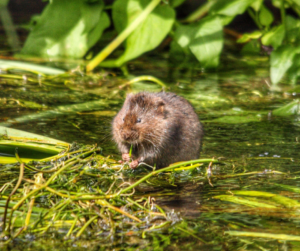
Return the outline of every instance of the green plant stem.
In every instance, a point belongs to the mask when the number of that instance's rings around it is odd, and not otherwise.
[[[286,25],[286,15],[284,5],[284,0],[281,0],[280,10],[281,16],[281,20],[283,25],[285,29],[285,32],[286,30],[287,32]],[[285,40],[286,36],[286,32],[284,34],[284,38],[283,42]]]
[[[73,222],[73,223],[66,236],[64,237],[68,238],[72,233],[75,227],[78,220],[78,216],[76,216],[76,217]]]
[[[261,25],[257,16],[251,8],[248,8],[248,13],[255,23],[260,30],[264,29],[263,28],[263,26]]]
[[[6,223],[7,211],[10,199],[11,199],[12,195],[16,192],[22,181],[24,174],[24,165],[22,162],[20,165],[20,172],[18,181],[15,187],[8,197],[6,202],[4,215],[3,218],[3,228],[2,226],[3,231],[7,230],[5,228]],[[13,210],[11,210],[11,215],[10,219],[11,219],[13,214]],[[9,223],[9,227],[10,229],[10,225]],[[11,220],[10,221],[11,223]]]
[[[232,236],[237,236],[261,238],[267,238],[279,240],[294,241],[300,241],[300,236],[293,235],[279,234],[264,233],[254,232],[235,231],[225,231],[224,234],[228,234]]]
[[[80,236],[84,231],[92,222],[98,218],[98,215],[97,215],[93,217],[88,221],[86,223],[79,231],[76,235],[76,237],[80,237]]]
[[[149,5],[145,8],[135,20],[124,30],[107,46],[93,59],[88,63],[86,67],[86,71],[89,72],[91,71],[98,65],[108,56],[133,32],[146,18],[155,8],[160,2],[162,0],[152,0]]]
[[[142,81],[148,81],[153,82],[161,86],[162,87],[167,87],[162,81],[152,76],[148,76],[147,75],[143,76],[140,76],[133,79],[128,82],[127,83],[127,84],[131,84]]]
[[[195,11],[191,14],[185,19],[181,22],[187,23],[191,23],[196,21],[204,16],[208,12],[211,7],[215,2],[216,1],[208,1],[208,2],[202,5]]]

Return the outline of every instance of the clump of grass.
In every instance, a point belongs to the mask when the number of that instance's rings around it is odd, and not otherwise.
[[[120,232],[126,233],[139,231],[143,235],[148,232],[163,229],[178,222],[181,218],[175,212],[166,212],[153,202],[151,197],[134,196],[136,187],[141,183],[162,172],[171,172],[175,170],[191,169],[199,166],[199,163],[217,162],[217,160],[209,159],[196,160],[180,163],[158,170],[151,171],[133,183],[129,183],[124,175],[130,167],[120,165],[116,160],[100,155],[101,149],[95,146],[84,146],[72,145],[60,157],[53,161],[48,158],[42,161],[36,161],[29,163],[24,163],[20,157],[16,154],[19,163],[3,165],[4,170],[11,171],[11,182],[7,182],[1,187],[0,212],[3,216],[1,225],[2,229],[2,236],[8,242],[17,237],[28,232],[39,235],[52,231],[64,232],[65,238],[80,237],[86,234],[96,236],[102,235],[106,236],[112,236]]]

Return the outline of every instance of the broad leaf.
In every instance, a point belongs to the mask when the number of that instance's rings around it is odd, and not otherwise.
[[[195,34],[199,28],[198,26],[188,25],[181,25],[177,27],[177,28],[174,35],[174,40],[184,49],[188,49],[191,43],[195,36]]]
[[[299,8],[300,6],[300,0],[291,0],[291,2],[292,2],[297,5],[298,5]]]
[[[293,63],[293,59],[296,54],[299,53],[299,48],[296,48],[289,45],[282,45],[284,46],[280,46],[277,50],[275,50],[271,53],[270,62],[271,67],[270,71],[270,75],[272,83],[274,84],[278,83],[287,71],[292,65]]]
[[[243,43],[247,42],[252,39],[257,39],[261,37],[262,33],[261,31],[255,31],[251,33],[246,33],[241,36],[243,37],[240,37],[237,41],[237,43]]]
[[[272,113],[277,116],[284,116],[295,115],[299,115],[300,113],[300,103],[299,99],[297,99],[289,103],[288,104],[274,110]]]
[[[251,5],[251,6],[257,13],[259,11],[262,5],[263,1],[264,0],[255,0]]]
[[[102,0],[99,0],[91,2],[79,0],[67,1],[69,0],[54,0],[49,2],[35,26],[29,35],[21,52],[22,54],[35,55],[47,57],[64,57],[79,58],[83,57],[86,53],[100,38],[104,29],[108,27],[110,22],[107,14],[103,11],[104,5]]]
[[[215,14],[219,14],[229,16],[236,16],[236,15],[244,13],[247,8],[252,4],[253,4],[253,0],[220,0],[222,1],[217,1],[216,4],[213,5],[211,9],[211,12]]]
[[[259,13],[259,18],[260,22],[262,25],[267,26],[271,25],[274,19],[272,14],[269,9],[268,9],[263,5],[262,4],[261,9]]]
[[[242,48],[241,53],[244,54],[259,54],[261,49],[261,46],[258,40],[252,40],[245,44],[246,45]]]
[[[300,54],[296,54],[293,60],[293,62],[292,66],[288,69],[287,74],[288,77],[292,84],[296,84],[297,82],[297,80],[300,76]]]
[[[48,158],[55,158],[54,156],[65,150],[69,147],[68,143],[31,133],[10,128],[0,126],[0,163],[13,163],[18,162],[15,156],[16,151],[23,162],[28,162],[34,160],[38,160]]]
[[[39,74],[54,75],[62,74],[66,72],[65,71],[60,69],[54,68],[47,66],[43,66],[31,63],[23,62],[19,61],[7,60],[0,60],[0,69],[6,70],[7,69],[14,69],[22,71],[27,71]]]
[[[283,40],[285,36],[285,32],[284,25],[281,25],[274,27],[268,32],[263,36],[261,40],[263,45],[269,46],[269,45],[273,46],[274,49],[276,49],[281,45]]]
[[[287,40],[291,43],[297,43],[297,45],[299,45],[300,39],[300,20],[293,17],[289,15],[287,15],[286,18],[286,36]]]
[[[210,17],[202,19],[199,24],[195,33],[195,36],[189,47],[198,60],[201,64],[201,66],[205,68],[209,68],[218,66],[220,54],[222,50],[223,46],[223,28],[222,23],[220,18],[216,17]]]
[[[158,5],[146,18],[144,22],[140,24],[136,30],[130,34],[126,41],[125,46],[125,51],[123,55],[118,59],[116,65],[121,65],[126,62],[141,55],[142,54],[155,48],[159,45],[169,32],[171,29],[175,19],[175,12],[170,6],[166,5]],[[113,9],[113,20],[116,28],[118,32],[123,31],[127,26],[130,23],[145,9],[149,2],[148,0],[118,0],[114,2]]]
[[[176,7],[182,4],[185,0],[169,0],[169,4],[173,7],[175,8]]]

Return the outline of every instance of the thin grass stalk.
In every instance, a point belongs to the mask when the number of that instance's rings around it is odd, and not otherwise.
[[[27,230],[28,226],[29,225],[32,212],[32,209],[34,205],[35,201],[35,197],[32,197],[31,202],[30,200],[28,212],[26,216],[24,229],[22,230]]]
[[[66,236],[65,237],[65,238],[69,238],[73,231],[75,227],[78,220],[78,216],[76,216],[76,217],[73,222],[73,223]]]
[[[20,185],[22,181],[24,174],[24,165],[22,162],[20,165],[20,171],[19,178],[16,184],[16,185],[13,190],[8,197],[6,202],[4,215],[3,218],[3,231],[6,231],[6,223],[7,213],[9,202],[13,194],[16,192]],[[11,219],[13,214],[13,210],[11,210],[11,214],[9,224],[8,229],[10,229]]]
[[[148,81],[153,82],[161,86],[162,87],[167,87],[162,81],[157,78],[156,78],[152,76],[143,75],[145,76],[140,76],[133,79],[127,82],[126,84],[131,84],[142,81]]]
[[[228,234],[232,236],[247,237],[263,238],[267,238],[279,240],[292,241],[300,241],[300,236],[293,235],[279,234],[275,234],[258,232],[254,232],[238,231],[225,231],[224,234]]]
[[[81,236],[81,235],[88,226],[95,220],[100,216],[97,215],[93,217],[88,221],[86,223],[78,232],[76,235],[77,238]]]
[[[93,59],[90,61],[86,67],[86,71],[89,72],[91,71],[98,65],[108,56],[133,32],[147,17],[155,8],[160,2],[162,0],[152,0],[148,5],[138,16],[133,22],[131,22],[129,26],[124,30],[107,46]]]
[[[196,21],[206,15],[209,10],[211,7],[215,2],[216,1],[207,1],[209,2],[205,3],[202,5],[192,13],[185,19],[182,21],[186,23],[191,23]]]

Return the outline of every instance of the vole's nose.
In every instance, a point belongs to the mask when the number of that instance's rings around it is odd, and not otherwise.
[[[130,138],[130,134],[125,132],[122,133],[122,138],[125,140],[129,140]]]

